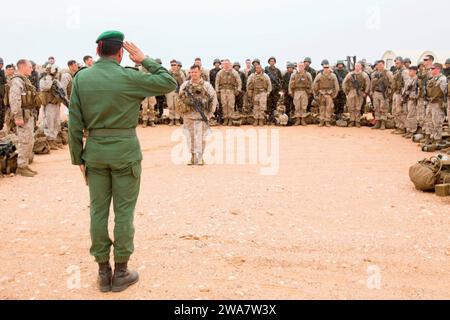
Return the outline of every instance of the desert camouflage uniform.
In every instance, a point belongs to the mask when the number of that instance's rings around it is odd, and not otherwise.
[[[426,107],[425,103],[426,85],[429,77],[428,73],[425,69],[424,71],[418,72],[417,77],[418,75],[418,90],[417,113],[417,117],[418,127],[422,128],[422,129],[425,133],[426,129]]]
[[[239,74],[236,70],[232,69],[230,71],[220,70],[216,76],[215,88],[216,92],[220,98],[220,100],[223,110],[223,116],[225,123],[225,125],[230,124],[231,126],[231,119],[235,110],[236,98],[242,90],[242,83],[241,78]]]
[[[407,111],[408,111],[405,124],[407,132],[413,134],[417,132],[418,126],[418,122],[417,109],[419,94],[418,82],[418,78],[417,77],[413,78],[409,78],[405,85],[405,90],[404,95],[407,99],[406,104],[407,102]]]
[[[180,120],[181,117],[179,111],[176,107],[176,97],[181,86],[186,80],[184,73],[180,70],[174,73],[170,70],[169,73],[174,77],[177,82],[178,85],[176,90],[166,95],[166,99],[169,111],[169,117],[171,121],[176,120]]]
[[[22,108],[22,97],[26,95],[26,88],[25,81],[32,85],[28,78],[21,77],[14,77],[11,81],[11,85],[9,93],[9,100],[11,111],[11,116],[13,120],[24,120],[24,126],[17,127],[18,145],[18,168],[27,168],[33,158],[34,134],[34,119],[32,109],[26,108],[28,109]]]
[[[342,87],[347,97],[347,101],[348,111],[350,114],[350,122],[360,123],[361,115],[361,111],[365,96],[369,95],[370,85],[370,79],[366,72],[362,71],[361,72],[351,71],[345,78],[343,82]]]
[[[380,121],[386,121],[389,109],[388,102],[388,97],[391,86],[392,74],[386,70],[381,71],[383,72],[375,71],[371,74],[371,89],[370,91],[372,96],[373,104],[375,115],[375,120]],[[384,84],[384,89],[383,86],[383,82]]]
[[[149,122],[154,122],[155,120],[155,107],[157,103],[156,98],[154,97],[146,97],[142,102],[141,104],[142,108],[142,119],[144,123],[145,124]]]
[[[196,84],[189,80],[182,84],[179,91],[179,100],[183,107],[182,114],[185,133],[187,137],[188,147],[194,159],[194,155],[198,160],[203,158],[203,154],[206,146],[206,137],[208,126],[202,119],[200,113],[195,111],[186,94],[186,90],[188,90],[194,94],[196,98],[201,99],[204,107],[204,112],[208,120],[209,121],[213,116],[218,104],[217,95],[211,84],[201,79],[199,83]]]
[[[336,76],[334,73],[330,73],[327,75],[321,71],[316,77],[314,82],[313,87],[314,96],[318,97],[320,113],[319,119],[320,117],[321,122],[330,122],[334,109],[334,104],[333,100],[337,95],[339,91],[339,84]]]
[[[295,72],[291,77],[289,84],[289,95],[293,97],[293,103],[295,107],[294,118],[304,118],[307,111],[308,104],[310,96],[312,92],[313,79],[311,74],[306,71],[301,72]]]
[[[431,120],[427,129],[427,134],[430,134],[431,138],[435,141],[439,141],[442,139],[442,135],[443,125],[445,117],[445,112],[443,108],[443,103],[445,98],[445,94],[448,86],[446,77],[444,75],[440,75],[430,79],[427,84],[427,91],[426,95],[429,102],[427,109],[431,115]]]
[[[44,106],[45,122],[44,132],[46,136],[49,141],[55,141],[61,128],[60,119],[60,104],[57,99],[51,92],[53,81],[55,81],[51,75],[45,75],[40,81],[40,88],[42,92],[45,92],[48,100],[46,105]]]
[[[402,101],[402,92],[404,89],[406,83],[409,78],[409,74],[408,70],[404,67],[400,68],[402,69],[397,69],[393,75],[392,86],[393,95],[392,106],[392,113],[394,117],[395,124],[397,129],[401,130],[405,130],[405,125],[407,113],[405,106]]]
[[[255,120],[265,120],[265,113],[267,109],[267,103],[268,95],[272,90],[272,86],[271,81],[268,75],[264,73],[254,73],[249,76],[247,83],[247,87],[248,99],[251,99],[253,106],[253,115]]]

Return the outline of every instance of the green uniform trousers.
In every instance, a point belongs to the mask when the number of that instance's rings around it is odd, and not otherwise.
[[[118,165],[91,163],[86,163],[86,174],[89,182],[91,223],[90,230],[92,244],[90,252],[99,264],[110,260],[110,254],[111,246],[114,245],[114,258],[116,263],[123,263],[128,261],[134,250],[134,213],[136,204],[140,189],[141,161]],[[113,201],[113,208],[115,217],[114,236],[114,243],[110,238],[108,230],[108,223],[111,201]]]

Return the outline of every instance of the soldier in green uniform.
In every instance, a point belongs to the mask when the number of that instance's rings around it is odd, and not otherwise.
[[[72,164],[79,166],[89,186],[91,225],[90,229],[92,244],[90,251],[99,265],[98,285],[102,292],[112,291],[117,292],[122,291],[139,280],[137,272],[128,270],[127,263],[134,250],[134,228],[133,224],[134,212],[140,188],[140,182],[142,154],[136,132],[138,122],[140,102],[146,97],[164,95],[176,89],[177,84],[175,80],[164,67],[146,56],[138,47],[131,43],[125,42],[123,33],[116,31],[106,31],[97,38],[97,51],[100,58],[94,65],[79,72],[74,79],[69,111],[69,142]],[[146,74],[120,66],[125,50],[129,52],[132,61],[145,67],[150,73]],[[108,232],[108,219],[111,200],[113,200],[115,218],[114,243],[110,238]],[[115,270],[113,275],[109,261],[111,245],[114,247]],[[87,129],[88,137],[83,148],[83,129]]]

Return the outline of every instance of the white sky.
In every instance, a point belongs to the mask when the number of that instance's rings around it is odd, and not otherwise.
[[[2,0],[0,26],[1,34],[0,57],[4,58],[6,64],[16,61],[20,58],[29,58],[41,65],[51,55],[55,56],[57,65],[65,68],[67,60],[74,59],[80,62],[85,54],[95,55],[95,39],[104,30],[115,29],[124,32],[127,40],[135,41],[152,58],[161,57],[166,67],[172,58],[182,61],[185,68],[191,65],[195,57],[201,57],[206,67],[210,68],[214,58],[228,58],[243,65],[246,58],[260,58],[264,64],[271,55],[277,56],[279,67],[284,69],[286,61],[300,61],[306,56],[312,57],[314,66],[318,66],[323,58],[333,61],[352,55],[372,61],[380,58],[386,50],[403,51],[417,51],[434,50],[450,54],[450,20],[450,1],[386,0],[337,0],[333,1],[305,0],[301,1],[287,0],[251,0],[185,1],[177,0],[158,2],[114,0],[110,1],[86,0],[59,1],[55,0],[21,1]],[[122,64],[131,64],[127,57]]]

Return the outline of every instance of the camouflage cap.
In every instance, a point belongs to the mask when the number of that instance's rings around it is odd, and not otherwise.
[[[340,65],[341,63],[344,67],[345,65],[345,64],[343,60],[338,60],[336,64],[336,66]]]
[[[110,41],[114,41],[122,43],[124,41],[124,37],[125,37],[123,33],[119,31],[109,30],[111,31],[106,31],[104,32],[97,38],[96,43],[99,43],[99,41],[107,40]]]
[[[221,60],[219,59],[215,59],[213,63],[213,65],[217,64],[217,63],[221,64]]]
[[[162,60],[160,58],[156,58],[155,61],[157,63],[161,65],[162,65]]]
[[[404,58],[403,62],[404,60],[404,63],[410,63],[411,65],[412,62],[410,58]]]
[[[234,62],[233,65],[234,68],[236,66],[241,67],[240,63],[238,62]]]
[[[304,62],[307,62],[312,63],[312,59],[310,57],[306,57],[304,60]]]
[[[447,60],[446,58],[445,64],[450,64],[450,58],[448,58]]]
[[[177,61],[177,65],[181,67],[182,67],[182,62],[181,61]]]
[[[274,60],[275,64],[277,62],[276,58],[273,56],[271,56],[268,60],[268,62],[269,64],[271,60]]]
[[[257,58],[253,60],[252,63],[252,64],[256,63],[261,64],[261,63],[260,59]]]
[[[394,61],[399,61],[403,63],[404,60],[403,59],[401,56],[397,56],[399,57],[396,57]]]
[[[323,59],[325,60],[322,60],[321,65],[324,66],[329,66],[329,61],[327,59]]]

